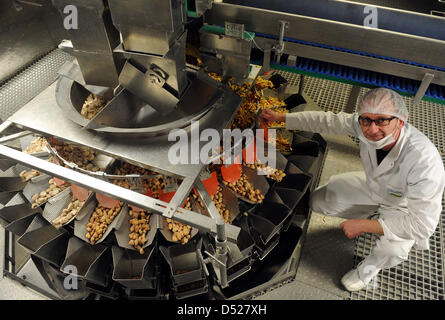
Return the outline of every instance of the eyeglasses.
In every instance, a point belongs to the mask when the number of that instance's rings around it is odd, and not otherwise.
[[[398,117],[384,118],[379,118],[374,120],[366,117],[363,117],[359,116],[359,121],[362,126],[367,127],[371,125],[373,121],[377,126],[388,126],[393,119],[397,118]]]

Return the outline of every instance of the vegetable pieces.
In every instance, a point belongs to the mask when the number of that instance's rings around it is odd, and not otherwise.
[[[49,187],[45,190],[37,194],[33,195],[31,199],[32,203],[32,208],[36,208],[44,203],[49,199],[56,195],[69,186],[67,184],[59,186],[55,185],[54,179],[50,179],[49,182]]]
[[[96,156],[96,153],[88,147],[83,147],[66,144],[65,142],[54,141],[55,148],[58,153],[60,157],[69,162],[75,163],[76,165],[85,170],[96,172],[100,170],[100,168],[96,166],[93,162]]]
[[[264,172],[267,176],[267,177],[276,181],[279,182],[287,175],[280,169],[275,169],[271,167],[266,164],[261,164],[259,160],[257,160],[252,164],[248,164],[244,163],[242,164],[252,169],[257,170]]]
[[[33,178],[40,175],[41,173],[39,171],[32,169],[28,171],[26,170],[24,170],[19,174],[22,179],[24,182],[28,181]]]
[[[131,245],[138,250],[140,254],[144,254],[144,250],[143,250],[142,246],[147,242],[146,235],[150,228],[149,220],[151,215],[145,211],[138,211],[131,209],[129,210],[130,222],[129,245]]]
[[[93,94],[90,94],[87,98],[82,107],[81,111],[81,115],[87,119],[90,120],[94,118],[104,107],[106,104],[106,102],[101,96]]]
[[[73,217],[77,216],[77,215],[84,204],[85,202],[73,198],[66,208],[62,211],[61,215],[56,218],[52,221],[52,224],[57,228],[59,228],[69,222]]]
[[[91,244],[95,244],[105,233],[108,227],[120,211],[122,207],[123,203],[121,202],[117,207],[110,209],[99,206],[97,206],[92,214],[89,222],[86,227],[86,237],[90,242]]]
[[[166,220],[168,224],[168,229],[173,233],[172,237],[172,241],[176,242],[180,241],[183,245],[187,243],[191,237],[191,226],[182,224],[182,223],[176,221],[169,218],[166,219]],[[184,209],[188,210],[192,210],[192,205],[190,197],[187,197],[185,202]]]
[[[226,206],[223,201],[223,197],[222,188],[218,185],[217,191],[213,196],[212,194],[211,198],[219,212],[221,216],[225,222],[226,223],[230,224],[230,212],[226,207]]]
[[[45,147],[47,144],[47,143],[46,139],[42,137],[38,137],[30,143],[30,145],[25,149],[25,153],[29,154],[36,153],[40,152],[45,151]]]
[[[242,173],[241,178],[237,181],[233,183],[230,183],[224,180],[222,181],[224,185],[225,185],[230,188],[237,193],[245,197],[251,201],[255,203],[262,203],[265,197],[261,192],[259,189],[255,189],[253,185],[250,183],[246,174]]]

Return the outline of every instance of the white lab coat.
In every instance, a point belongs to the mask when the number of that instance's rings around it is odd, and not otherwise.
[[[342,188],[342,181],[347,181],[339,179],[333,188],[327,185],[326,200],[353,203],[361,198],[370,198],[372,203],[378,205],[380,216],[378,220],[382,226],[384,233],[384,241],[401,241],[405,240],[414,243],[416,249],[429,249],[429,238],[436,230],[442,209],[442,198],[445,185],[445,173],[443,163],[437,149],[427,137],[410,124],[406,123],[396,144],[378,166],[375,149],[360,140],[360,154],[366,177],[366,182],[353,188],[349,185]],[[301,112],[286,114],[286,129],[291,130],[297,130],[333,134],[345,134],[358,137],[362,131],[358,121],[358,114],[324,112],[320,111]]]

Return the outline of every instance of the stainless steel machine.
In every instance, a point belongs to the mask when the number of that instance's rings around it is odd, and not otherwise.
[[[112,184],[104,172],[97,173],[62,167],[3,145],[0,150],[6,170],[16,163],[154,213],[150,242],[142,255],[122,244],[119,231],[120,221],[103,243],[91,245],[76,233],[75,223],[56,230],[45,217],[49,215],[47,205],[33,209],[27,201],[9,206],[10,200],[30,187],[14,176],[2,177],[0,218],[7,231],[15,235],[19,244],[31,252],[30,261],[16,275],[38,272],[46,280],[46,285],[32,284],[55,298],[78,299],[93,293],[100,297],[140,299],[184,299],[201,295],[209,299],[246,298],[258,291],[292,279],[295,274],[310,214],[307,204],[308,196],[317,183],[326,151],[326,143],[318,134],[293,132],[293,154],[277,154],[278,164],[288,176],[278,183],[265,179],[257,183],[263,187],[267,199],[261,204],[251,204],[235,197],[227,203],[238,216],[225,224],[201,180],[208,165],[192,162],[193,152],[204,145],[191,124],[199,122],[200,130],[215,129],[221,134],[230,125],[243,100],[226,85],[229,79],[239,82],[257,77],[259,69],[252,68],[253,64],[262,66],[261,74],[274,69],[284,69],[304,75],[313,75],[350,82],[358,86],[387,86],[420,100],[445,101],[445,33],[445,21],[443,17],[373,6],[347,1],[300,1],[291,3],[282,1],[140,0],[51,0],[63,19],[67,17],[67,5],[75,9],[78,27],[66,30],[67,37],[58,47],[75,58],[62,66],[57,80],[0,125],[0,133],[14,128],[25,130],[0,138],[2,144],[33,133],[90,148],[101,154],[139,166],[173,178],[180,182],[173,197],[167,202]],[[197,229],[194,236],[185,246],[167,241],[157,232],[167,217]],[[168,161],[168,153],[174,143],[167,134],[175,129],[184,129],[195,146],[188,146],[189,164],[173,164]],[[107,102],[104,108],[90,120],[81,115],[82,105],[91,93],[102,96]],[[202,199],[208,215],[180,207],[194,188]],[[73,292],[63,287],[68,266],[76,265],[82,288]],[[377,28],[365,25],[367,12],[376,12]],[[208,73],[221,74],[222,82],[213,80]],[[199,59],[203,65],[189,63],[189,59]]]

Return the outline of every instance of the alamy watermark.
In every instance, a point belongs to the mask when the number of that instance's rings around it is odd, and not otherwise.
[[[63,285],[66,290],[78,290],[78,270],[76,266],[72,265],[66,265],[62,271],[68,275],[64,278]]]
[[[66,15],[63,21],[64,28],[67,30],[71,30],[72,29],[77,30],[78,28],[78,10],[76,6],[74,5],[68,5],[64,7],[63,13]]]
[[[172,165],[183,164],[223,164],[227,165],[244,163],[249,164],[253,164],[257,161],[263,164],[267,163],[269,167],[275,168],[276,164],[276,150],[273,144],[265,141],[274,141],[276,137],[276,130],[272,129],[267,130],[267,140],[265,130],[261,129],[246,129],[242,131],[239,129],[224,129],[221,137],[219,132],[215,129],[209,128],[200,131],[198,121],[193,121],[190,127],[191,129],[189,134],[186,129],[175,129],[169,132],[168,139],[171,142],[176,142],[169,148],[168,155],[168,160]],[[259,170],[259,174],[265,174],[265,173]]]
[[[379,283],[377,275],[380,269],[378,269],[374,266],[372,265],[368,266],[365,266],[363,270],[363,273],[366,275],[371,275],[375,274],[367,285],[367,288],[375,290],[379,288]]]
[[[365,27],[374,28],[378,28],[378,10],[376,7],[372,6],[368,6],[364,7],[364,14],[368,15],[364,18],[363,24]]]

